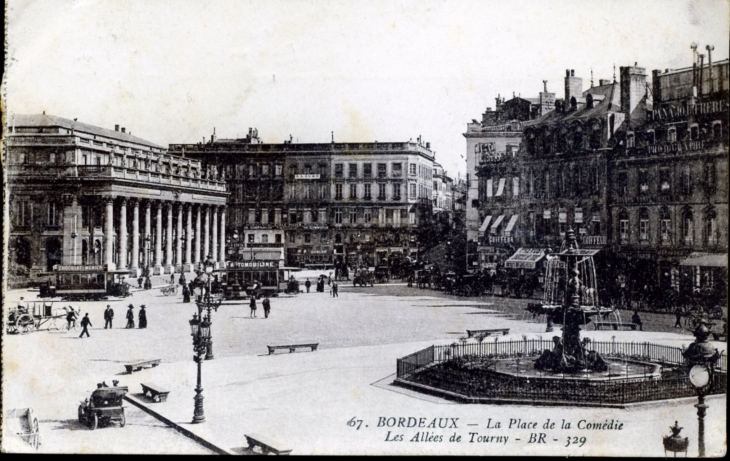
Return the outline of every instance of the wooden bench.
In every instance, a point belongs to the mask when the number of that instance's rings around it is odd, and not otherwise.
[[[289,455],[293,449],[283,449],[279,443],[258,434],[252,434],[248,435],[245,435],[248,445],[248,451],[253,452],[255,447],[260,447],[262,454],[267,455],[271,453],[278,455]]]
[[[639,325],[635,323],[628,323],[606,322],[595,322],[594,324],[596,330],[600,330],[604,327],[610,327],[614,330],[618,330],[620,326],[621,327],[631,328],[632,330],[636,330]]]
[[[124,365],[128,374],[132,374],[134,371],[138,371],[145,368],[149,368],[158,366],[161,360],[157,358],[156,360],[152,360],[132,362]]]
[[[269,355],[273,354],[277,349],[289,349],[290,353],[292,353],[298,348],[311,348],[311,351],[316,351],[319,343],[309,343],[307,344],[285,345],[274,346],[266,345],[269,351]]]
[[[143,391],[144,395],[150,398],[156,402],[165,402],[170,391],[166,390],[160,386],[153,383],[140,383]]]
[[[510,328],[505,328],[503,329],[495,329],[473,330],[466,330],[467,334],[469,338],[477,336],[490,336],[493,334],[495,335],[502,332],[502,335],[508,335]]]

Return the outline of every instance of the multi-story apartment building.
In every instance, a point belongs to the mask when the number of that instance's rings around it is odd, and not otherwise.
[[[517,97],[505,102],[503,98],[497,98],[497,111],[492,111],[490,107],[483,115],[482,122],[469,124],[466,135],[468,156],[474,160],[476,181],[469,181],[477,184],[477,195],[467,202],[467,232],[468,238],[478,243],[479,266],[486,268],[494,268],[513,253],[513,238],[514,228],[519,216],[521,169],[521,146],[524,126],[529,121],[553,111],[555,103],[555,94],[547,92],[547,82],[544,82],[544,89],[539,98],[525,98]]]
[[[480,191],[484,191],[484,183],[480,184],[479,173],[481,165],[485,162],[492,163],[495,159],[500,157],[511,158],[517,153],[522,139],[522,123],[543,115],[553,110],[555,102],[555,94],[547,92],[547,81],[543,81],[544,91],[540,93],[539,98],[524,98],[517,96],[508,101],[498,95],[496,99],[496,111],[490,107],[483,113],[481,123],[474,120],[467,124],[467,132],[463,134],[467,142],[466,158],[467,162],[467,174],[466,178],[467,186],[466,211],[467,241],[477,241],[483,235],[479,230],[483,221],[484,210],[481,208]]]
[[[727,280],[728,207],[728,100],[729,92],[728,63],[728,59],[715,63],[695,63],[692,67],[652,72],[653,107],[626,120],[613,151],[609,176],[610,187],[611,245],[616,256],[617,278],[628,289],[663,294],[671,288],[690,293],[698,289],[713,289]],[[640,278],[631,277],[636,271],[644,275]],[[622,69],[622,80],[625,73],[631,70]]]
[[[226,259],[231,262],[254,261],[279,261],[285,241],[285,232],[283,227],[285,170],[285,149],[271,150],[271,144],[263,144],[256,129],[250,128],[246,137],[238,139],[219,139],[213,134],[209,142],[194,144],[170,144],[169,151],[202,161],[206,166],[215,167],[225,179],[228,192],[228,218],[226,223],[227,249]]]
[[[421,201],[431,203],[434,155],[429,146],[420,142],[380,143],[334,143],[300,144],[288,142],[277,144],[262,143],[255,136],[242,140],[220,140],[213,138],[209,143],[197,145],[170,145],[172,151],[185,151],[186,156],[202,159],[204,165],[213,165],[225,172],[231,197],[229,201],[230,215],[227,236],[244,235],[242,244],[228,243],[244,256],[263,251],[263,247],[285,247],[286,265],[317,267],[339,263],[352,264],[359,261],[375,264],[394,253],[416,256],[417,248],[415,229],[420,221]]]
[[[451,221],[454,209],[453,202],[453,179],[449,177],[447,173],[440,163],[434,162],[433,171],[433,187],[432,191],[433,195],[433,213],[447,213],[449,221]]]
[[[169,153],[162,147],[127,133],[125,128],[107,129],[43,113],[36,115],[16,115],[11,118],[7,139],[7,189],[10,199],[10,276],[24,278],[18,282],[37,282],[51,274],[55,266],[102,266],[107,270],[137,276],[145,266],[156,274],[189,271],[209,255],[217,264],[225,260],[225,207],[227,195],[224,182],[215,171],[205,169],[199,161]]]

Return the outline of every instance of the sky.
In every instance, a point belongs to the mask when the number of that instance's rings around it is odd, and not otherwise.
[[[7,124],[12,113],[46,113],[109,128],[118,124],[140,137],[161,145],[196,142],[209,138],[215,128],[218,138],[242,137],[254,126],[264,142],[279,143],[292,136],[295,142],[352,142],[399,142],[422,137],[436,153],[436,158],[453,177],[465,174],[466,124],[494,105],[497,95],[537,97],[546,79],[549,90],[563,97],[565,69],[574,69],[588,89],[592,69],[595,79],[613,77],[613,68],[637,64],[650,70],[692,66],[691,42],[714,46],[713,62],[729,57],[730,9],[728,0],[538,0],[435,0],[403,1],[311,0],[6,0],[8,21],[6,67],[2,91]]]

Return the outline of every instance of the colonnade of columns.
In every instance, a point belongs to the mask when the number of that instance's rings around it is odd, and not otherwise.
[[[124,269],[135,270],[147,268],[154,274],[167,274],[193,270],[208,257],[219,267],[225,262],[225,234],[226,210],[224,206],[175,202],[128,198],[115,199],[110,197],[104,200],[103,217],[103,264],[109,269]],[[129,224],[129,208],[131,208],[131,231]],[[143,219],[139,216],[142,207]]]

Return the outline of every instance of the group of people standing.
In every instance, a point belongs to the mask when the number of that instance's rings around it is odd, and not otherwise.
[[[331,290],[332,297],[338,297],[338,285],[335,279],[333,281],[330,273],[330,277],[326,277],[323,275],[319,277],[316,283],[316,292],[325,292],[325,283],[330,286]],[[312,284],[308,278],[307,278],[304,284],[306,291],[306,293],[310,293],[310,289]]]
[[[265,296],[262,302],[265,318],[268,318],[271,308],[269,296]],[[250,299],[250,311],[251,309],[250,318],[256,318],[257,305],[256,302],[256,296],[252,295]]]
[[[103,314],[104,316],[105,324],[104,329],[113,329],[114,310],[108,304]],[[80,323],[82,330],[79,338],[83,338],[84,335],[91,337],[87,328],[93,326],[87,312],[85,314]],[[138,316],[139,328],[144,330],[147,326],[146,306],[141,304]],[[130,304],[126,315],[127,323],[125,327],[126,329],[135,328],[134,306]],[[67,320],[69,329],[74,326],[80,309],[76,312],[72,307],[67,312],[66,320]]]

